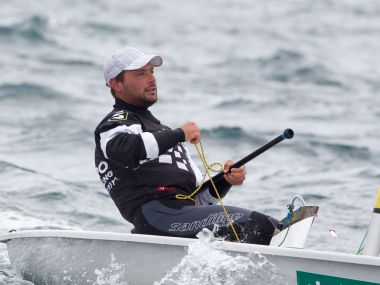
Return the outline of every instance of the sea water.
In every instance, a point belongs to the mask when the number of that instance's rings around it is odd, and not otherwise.
[[[380,80],[380,3],[374,0],[352,1],[297,1],[249,0],[173,1],[66,0],[32,2],[23,0],[14,0],[0,3],[0,182],[0,232],[5,233],[12,229],[77,229],[128,233],[132,227],[120,215],[96,174],[93,159],[94,144],[93,129],[112,108],[113,100],[104,82],[102,71],[103,62],[112,51],[125,46],[135,46],[148,53],[159,53],[164,59],[164,65],[156,70],[159,102],[150,109],[163,123],[175,128],[187,121],[195,121],[202,130],[202,139],[208,162],[238,160],[289,128],[295,131],[294,139],[284,142],[247,164],[247,178],[243,186],[235,187],[224,200],[226,204],[252,209],[279,218],[286,216],[286,206],[296,194],[302,195],[308,204],[321,206],[307,243],[306,248],[356,253],[367,228],[377,189],[380,184],[380,131],[379,126]],[[11,269],[5,245],[0,245],[0,284],[31,284]],[[331,228],[337,232],[337,239],[330,236]],[[234,275],[224,276],[233,283]],[[188,146],[196,157],[195,148]],[[172,278],[191,278],[176,275]],[[215,255],[222,261],[226,257]],[[180,270],[187,267],[179,264]]]
[[[239,255],[235,256],[220,249],[220,246],[211,231],[205,229],[197,235],[198,240],[190,243],[186,255],[177,266],[168,271],[164,277],[159,281],[154,283],[154,285],[178,285],[207,284],[229,284],[233,285],[250,284],[283,285],[288,284],[285,278],[274,265],[263,256],[258,253],[254,253],[247,256],[243,256]]]

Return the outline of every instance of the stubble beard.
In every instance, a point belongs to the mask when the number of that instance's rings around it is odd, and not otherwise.
[[[157,94],[157,90],[155,91],[155,95],[153,98],[151,94],[147,95],[147,97],[144,93],[144,96],[142,96],[141,100],[144,106],[145,107],[147,108],[151,106],[157,102],[158,98]]]

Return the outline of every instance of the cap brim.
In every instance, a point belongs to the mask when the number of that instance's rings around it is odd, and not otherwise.
[[[141,68],[150,63],[151,64],[155,67],[157,67],[161,66],[163,61],[161,56],[155,55],[144,55],[136,60],[123,70],[136,70]]]

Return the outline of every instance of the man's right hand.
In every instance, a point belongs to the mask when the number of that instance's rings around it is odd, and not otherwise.
[[[187,122],[181,126],[181,128],[184,132],[185,136],[185,141],[189,141],[192,144],[196,144],[200,142],[201,138],[201,134],[199,129],[197,125],[193,122]]]

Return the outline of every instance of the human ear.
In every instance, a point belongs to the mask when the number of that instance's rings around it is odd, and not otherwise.
[[[111,80],[110,78],[109,84],[110,88],[116,91],[116,92],[120,92],[121,90],[120,82],[117,79],[113,78]]]

